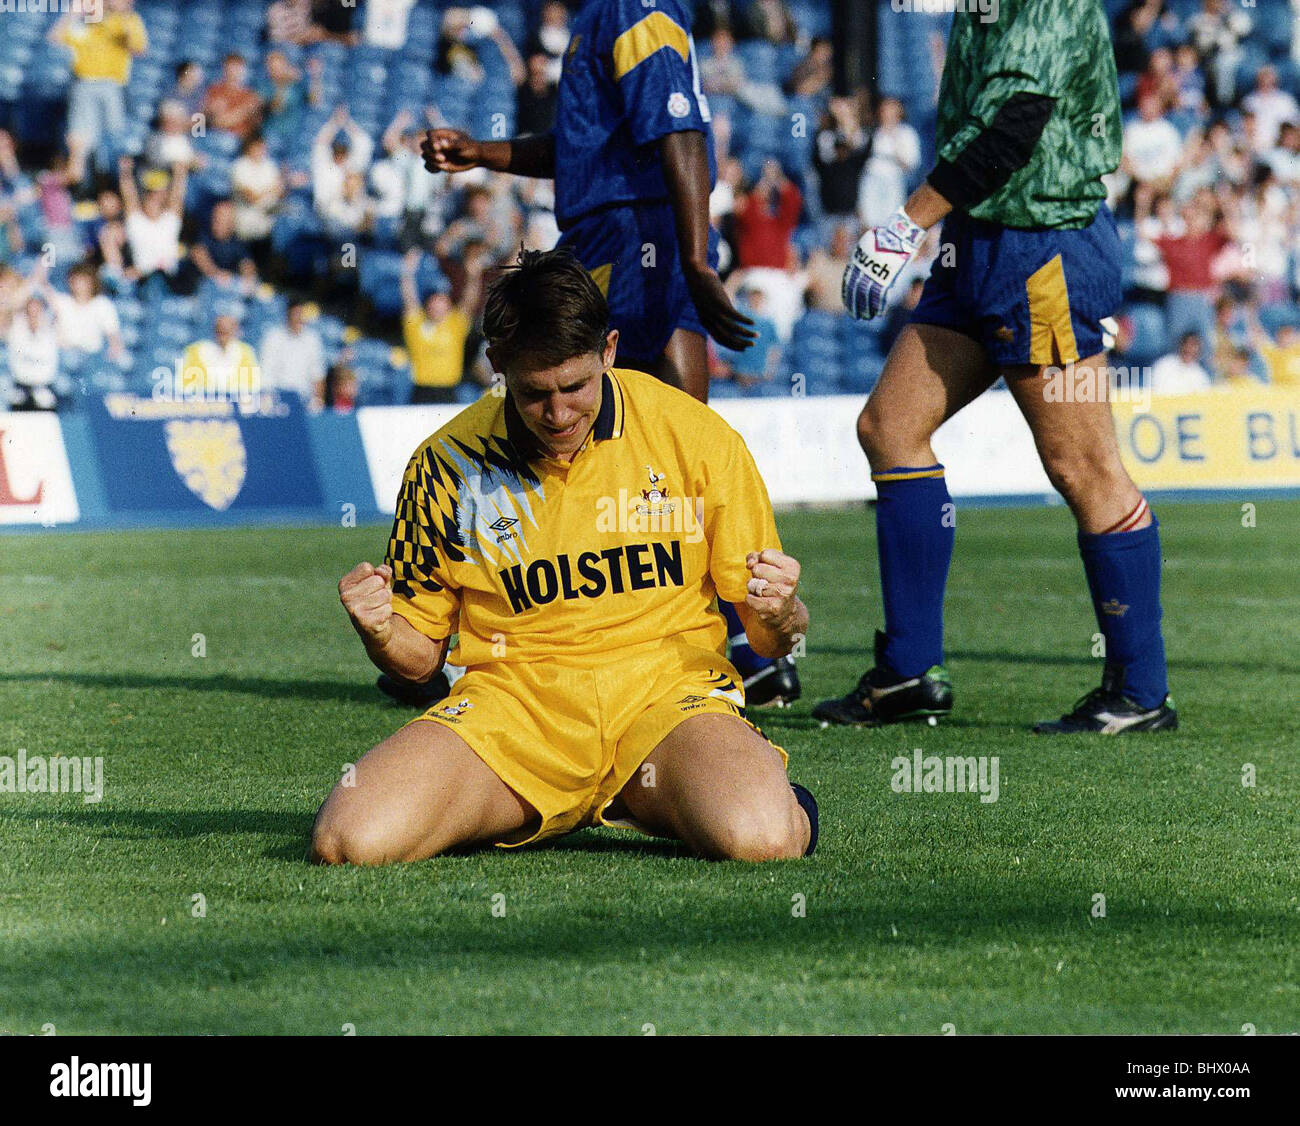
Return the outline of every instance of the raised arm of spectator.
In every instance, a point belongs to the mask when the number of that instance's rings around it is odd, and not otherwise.
[[[187,182],[188,178],[188,166],[180,161],[171,166],[171,177],[168,194],[167,208],[179,217],[183,217]]]
[[[483,277],[487,264],[487,251],[482,245],[472,247],[464,262],[465,274],[465,283],[457,307],[470,322],[474,322],[483,290]]]
[[[148,49],[148,37],[144,21],[137,12],[129,12],[124,23],[124,30],[122,38],[127,49],[132,56],[138,56],[144,54]]]
[[[125,213],[129,215],[140,210],[140,201],[135,180],[133,158],[123,155],[119,161],[119,192],[121,196]]]
[[[406,129],[415,120],[413,115],[408,109],[404,108],[398,111],[386,129],[381,139],[381,145],[386,154],[392,155],[401,147],[402,137]]]
[[[520,54],[508,33],[498,24],[491,37],[502,53],[508,66],[512,85],[518,87],[526,81],[527,75],[526,67]]]
[[[404,256],[402,269],[400,277],[400,286],[404,315],[419,311],[420,307],[419,295],[416,283],[416,274],[422,253],[421,248],[413,247]]]
[[[313,108],[319,107],[323,100],[323,79],[324,67],[320,58],[314,56],[306,61],[305,66],[308,75],[307,102]]]
[[[313,140],[312,149],[312,156],[313,162],[320,156],[328,155],[330,141],[343,125],[346,117],[346,108],[339,104],[321,126]]]
[[[343,128],[349,138],[351,148],[349,154],[349,162],[352,166],[363,170],[369,165],[373,152],[374,144],[367,132],[348,115],[344,116]]]

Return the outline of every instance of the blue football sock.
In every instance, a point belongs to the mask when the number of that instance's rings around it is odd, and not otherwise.
[[[872,476],[877,488],[876,525],[886,633],[885,662],[892,671],[903,677],[914,677],[943,662],[943,597],[955,539],[954,510],[945,480],[942,464],[925,467],[897,467]]]
[[[1161,554],[1158,526],[1153,517],[1153,524],[1140,530],[1094,534],[1078,533],[1078,542],[1099,628],[1105,640],[1106,660],[1124,668],[1124,694],[1146,709],[1158,708],[1168,692],[1167,673],[1161,623],[1160,586]]]
[[[734,604],[719,599],[719,606],[726,621],[730,646],[729,659],[744,680],[774,663],[771,659],[765,658],[754,652],[749,643]]]

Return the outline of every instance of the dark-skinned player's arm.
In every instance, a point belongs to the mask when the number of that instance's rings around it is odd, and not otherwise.
[[[753,322],[736,309],[716,272],[709,264],[709,210],[710,182],[707,141],[704,133],[694,130],[680,130],[665,134],[657,142],[674,215],[683,275],[701,322],[712,337],[724,347],[737,351],[749,348],[758,335],[752,329]]]
[[[481,167],[494,171],[534,178],[553,179],[555,174],[555,142],[553,133],[527,135],[504,141],[480,141],[459,130],[441,128],[428,131],[420,146],[426,169],[430,172],[458,173]]]

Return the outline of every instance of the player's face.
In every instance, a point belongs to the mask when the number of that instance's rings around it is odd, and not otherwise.
[[[551,368],[531,368],[526,365],[516,365],[514,370],[506,373],[507,385],[521,418],[550,456],[565,460],[573,456],[586,440],[600,409],[602,399],[603,373],[613,364],[617,333],[610,332],[605,350],[573,357],[561,364]]]

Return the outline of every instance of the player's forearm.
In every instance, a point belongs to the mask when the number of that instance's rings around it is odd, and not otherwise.
[[[390,628],[383,641],[358,630],[369,659],[382,671],[395,678],[414,683],[424,683],[433,677],[443,665],[447,650],[447,641],[436,642],[419,632],[403,617],[394,613],[389,620]]]
[[[555,174],[555,143],[553,133],[517,137],[507,141],[480,141],[481,164],[491,170],[534,178],[551,179]]]
[[[949,214],[952,209],[952,204],[930,185],[928,181],[918,186],[908,199],[904,207],[908,217],[921,228],[928,230]]]
[[[691,130],[668,133],[659,142],[660,157],[674,215],[681,260],[685,266],[700,269],[708,269],[710,180],[707,141],[703,133]]]
[[[940,158],[927,178],[927,183],[956,209],[968,211],[1001,190],[1016,172],[1029,162],[1055,107],[1055,99],[1043,95],[1021,92],[1012,95],[997,111],[990,125],[979,133],[951,160]]]
[[[762,657],[774,659],[788,655],[802,637],[806,636],[809,623],[809,615],[806,607],[796,594],[792,599],[788,615],[777,623],[767,622],[751,612],[743,623],[747,639],[754,652]]]

